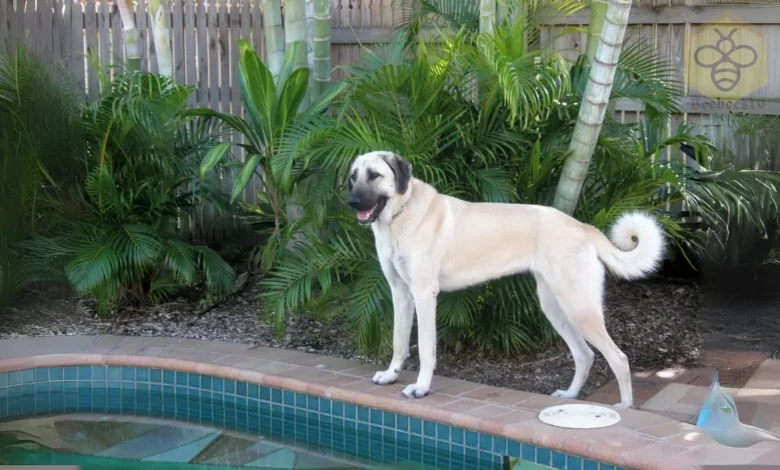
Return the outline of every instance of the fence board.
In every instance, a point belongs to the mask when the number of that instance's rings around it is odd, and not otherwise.
[[[184,42],[184,28],[183,5],[182,0],[174,0],[172,3],[171,13],[172,19],[172,41],[173,63],[173,75],[177,84],[186,84],[186,72],[185,68],[186,58],[184,54],[185,47]]]
[[[87,88],[89,96],[92,98],[98,97],[98,81],[97,72],[90,62],[91,50],[98,54],[97,20],[97,16],[94,1],[87,1],[84,8],[85,14],[85,27],[86,45],[85,56],[86,62]]]
[[[53,31],[53,6],[54,0],[38,0],[41,6],[40,17],[40,26],[38,26],[36,34],[40,39],[39,48],[39,53],[46,57],[53,57],[54,42]]]
[[[111,28],[109,12],[110,12],[110,7],[107,0],[101,0],[98,6],[98,36],[99,56],[102,65],[107,65],[112,63],[111,54]]]
[[[140,71],[149,71],[149,49],[148,38],[150,35],[148,28],[147,0],[139,0],[136,4],[135,13],[136,26],[138,31],[138,45],[140,64]]]

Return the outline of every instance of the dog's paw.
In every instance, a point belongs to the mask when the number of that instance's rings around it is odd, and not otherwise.
[[[374,384],[383,385],[387,385],[395,383],[397,379],[398,374],[390,371],[378,371],[374,376],[372,380]]]
[[[429,387],[424,387],[420,385],[416,384],[412,384],[403,389],[402,394],[407,398],[422,398],[426,396],[429,392]]]
[[[567,390],[557,390],[551,394],[552,397],[564,399],[576,399],[578,394],[571,393]]]

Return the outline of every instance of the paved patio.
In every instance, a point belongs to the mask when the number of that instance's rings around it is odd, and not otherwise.
[[[714,367],[705,369],[671,369],[634,373],[636,404],[639,409],[695,425],[701,406],[707,396],[715,371]],[[740,377],[727,367],[720,370],[721,385],[734,399],[738,410],[740,421],[780,434],[780,360],[765,359],[754,366],[752,375]],[[613,403],[617,393],[617,385],[614,380],[589,397],[588,401],[603,403]]]
[[[295,351],[231,343],[165,338],[103,336],[58,336],[0,340],[0,371],[11,371],[29,368],[75,365],[128,365],[186,371],[225,377],[352,403],[475,430],[593,459],[637,469],[693,469],[705,464],[777,464],[780,460],[780,446],[765,442],[746,449],[726,448],[715,443],[694,426],[659,414],[636,410],[621,410],[622,421],[614,426],[597,430],[582,431],[556,428],[541,423],[536,416],[542,408],[571,401],[440,377],[434,379],[431,396],[418,400],[404,399],[400,393],[405,385],[416,378],[415,373],[404,371],[396,385],[381,387],[370,382],[377,366]],[[673,380],[643,402],[642,407],[658,407],[693,412],[700,389],[709,384],[705,376],[697,375],[681,389]],[[743,403],[756,403],[755,420],[767,411],[758,404],[780,404],[777,391],[779,376],[776,361],[770,361],[765,369],[759,369],[739,396]],[[763,399],[772,396],[772,403]]]

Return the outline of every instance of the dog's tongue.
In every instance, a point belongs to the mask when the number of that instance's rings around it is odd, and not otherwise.
[[[373,211],[373,208],[368,210],[362,211],[357,212],[357,216],[360,221],[364,221],[369,219]]]

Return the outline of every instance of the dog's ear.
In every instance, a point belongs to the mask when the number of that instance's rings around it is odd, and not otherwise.
[[[399,194],[404,194],[408,189],[412,174],[412,164],[402,157],[394,153],[383,154],[383,158],[393,171],[395,177],[397,189]]]

